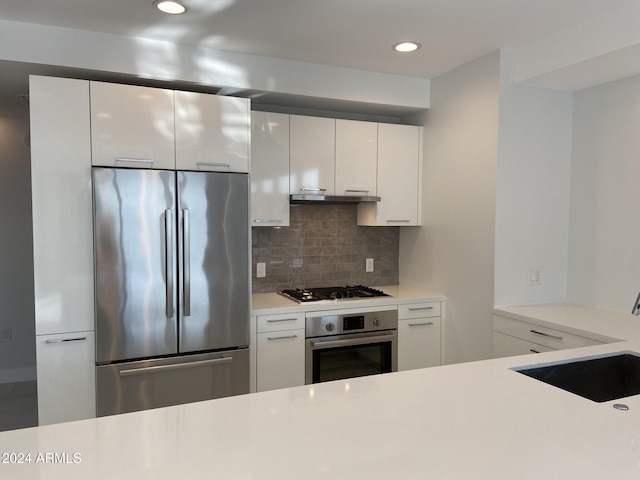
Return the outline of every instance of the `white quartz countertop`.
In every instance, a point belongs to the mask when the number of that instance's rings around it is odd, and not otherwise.
[[[109,417],[0,433],[0,477],[14,480],[199,479],[323,479],[473,479],[505,480],[524,479],[637,480],[640,476],[640,395],[603,403],[596,403],[519,374],[511,368],[628,351],[640,352],[640,343],[629,340],[589,347],[379,375],[259,393]],[[598,333],[611,338],[613,332],[633,336],[636,317],[565,305],[499,308],[501,314],[522,315],[526,312],[550,322],[552,311],[567,312],[566,325],[586,316],[588,323],[613,325],[613,331],[603,329]],[[10,463],[21,454],[30,454],[31,463]],[[612,404],[621,402],[630,406],[628,411],[616,410]]]
[[[541,360],[539,354],[387,374],[259,393],[103,418],[0,433],[0,451],[4,454],[31,454],[31,464],[0,463],[0,477],[14,480],[201,479],[351,479],[541,479],[640,479],[640,397],[625,399],[631,410],[622,412],[611,407],[614,402],[596,403],[534,380],[509,369]],[[39,454],[66,454],[69,463],[36,463]],[[577,350],[545,353],[545,360],[558,360],[585,355]],[[619,344],[590,347],[594,352],[618,351]],[[638,344],[627,346],[638,351]]]
[[[253,315],[273,314],[316,311],[335,309],[359,308],[373,306],[396,305],[424,301],[445,301],[444,295],[430,291],[422,287],[410,285],[393,285],[389,286],[378,286],[372,287],[381,290],[390,296],[368,299],[323,301],[300,304],[278,293],[264,293],[252,295],[252,311]]]

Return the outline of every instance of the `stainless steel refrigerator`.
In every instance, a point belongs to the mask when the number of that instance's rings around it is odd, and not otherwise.
[[[247,393],[249,389],[249,334],[250,300],[248,174],[93,167],[96,314],[97,415],[101,416]]]

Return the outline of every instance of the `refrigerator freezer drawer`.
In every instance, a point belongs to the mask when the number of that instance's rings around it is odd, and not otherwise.
[[[104,416],[206,400],[247,393],[249,392],[249,349],[241,349],[229,351],[123,363],[96,367],[97,399],[97,416]]]

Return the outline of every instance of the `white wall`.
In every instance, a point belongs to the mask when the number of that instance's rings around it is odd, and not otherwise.
[[[498,154],[496,184],[495,305],[507,305],[566,301],[567,293],[567,271],[572,109],[572,93],[537,88],[516,86],[512,83],[511,52],[504,49],[501,53],[501,69]],[[531,268],[538,268],[541,274],[540,285],[530,286],[528,276]]]
[[[2,230],[0,238],[0,329],[12,328],[12,341],[0,343],[0,383],[35,379],[35,339],[31,216],[30,159],[29,150],[25,142],[28,132],[29,120],[25,117],[6,117],[0,117],[0,223]]]
[[[431,81],[431,108],[424,116],[423,226],[419,228],[402,228],[400,237],[400,282],[420,283],[447,296],[444,336],[445,362],[450,363],[490,358],[492,354],[491,326],[494,291],[494,258],[496,163],[498,142],[499,52],[472,61]]]
[[[569,301],[629,313],[640,288],[640,101],[640,75],[577,92],[574,97],[574,108],[569,261],[568,276],[569,280],[568,297]]]

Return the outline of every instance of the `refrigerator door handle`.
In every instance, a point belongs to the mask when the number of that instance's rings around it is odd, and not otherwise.
[[[199,361],[182,363],[156,366],[122,370],[118,373],[122,377],[139,375],[162,372],[172,371],[198,367],[218,365],[218,366],[233,363],[233,357],[223,357],[221,358]]]
[[[173,222],[172,219],[172,213],[171,209],[166,209],[165,212],[165,253],[166,275],[166,317],[169,318],[173,317],[174,313],[173,299],[174,285],[173,283],[174,279],[173,265],[172,258],[172,253],[174,248],[173,244],[172,227]]]
[[[191,293],[190,268],[190,218],[188,209],[183,209],[183,273],[184,305],[184,316],[191,316],[191,311],[190,305]]]

